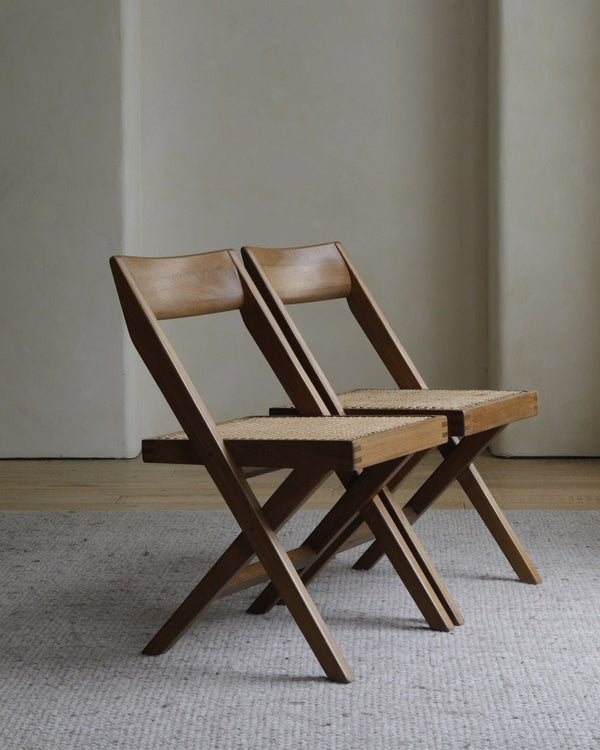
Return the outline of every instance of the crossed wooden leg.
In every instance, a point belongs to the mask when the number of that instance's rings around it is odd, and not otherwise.
[[[444,459],[440,465],[415,494],[403,509],[404,514],[412,524],[422,515],[454,480],[458,480],[467,495],[521,581],[534,584],[541,582],[541,577],[476,468],[472,464],[478,455],[488,446],[490,442],[504,427],[499,427],[472,435],[459,440],[451,437],[447,444],[439,447]],[[355,569],[367,570],[373,567],[383,555],[382,550],[375,541],[354,565]],[[398,485],[397,477],[393,477],[389,484],[392,489]],[[397,476],[402,479],[402,469]]]
[[[373,485],[368,470],[359,475],[346,475],[340,477],[348,489],[340,501],[334,506],[303,543],[302,547],[314,550],[315,558],[301,570],[302,581],[307,585],[336,553],[365,539],[352,540],[365,521],[376,537],[431,628],[446,631],[463,622],[463,618],[412,530],[407,531],[408,523],[397,525],[394,516],[396,511],[390,512],[381,482],[377,488],[378,497],[373,497]],[[275,584],[270,583],[253,603],[248,611],[255,614],[266,612],[279,601],[280,595]],[[403,463],[410,461],[410,456]]]
[[[330,472],[324,472],[308,476],[308,472],[293,471],[273,495],[262,510],[258,503],[252,507],[241,522],[242,532],[148,644],[142,652],[149,655],[163,654],[178,639],[209,604],[222,593],[224,588],[232,582],[253,556],[257,555],[267,575],[281,589],[283,599],[329,679],[339,682],[349,682],[353,680],[353,675],[339,648],[302,582],[291,560],[275,534],[274,528],[281,527],[285,522]]]
[[[208,605],[215,599],[246,587],[241,574],[256,553],[246,534],[242,531],[233,542],[145,647],[143,653],[149,655],[157,655],[166,651],[179,639]],[[266,521],[274,532],[279,530],[305,501],[323,482],[331,472],[327,471],[313,473],[297,469],[291,472],[269,499],[262,509]]]
[[[292,472],[261,509],[257,501],[242,518],[237,519],[242,529],[240,534],[147,645],[143,652],[149,655],[159,654],[169,649],[213,600],[264,580],[270,580],[269,589],[286,604],[328,677],[337,682],[348,682],[353,679],[351,671],[306,589],[306,584],[340,548],[340,543],[347,540],[362,522],[360,511],[366,511],[366,517],[375,532],[382,538],[385,549],[409,586],[429,624],[435,629],[451,630],[452,622],[440,600],[380,499],[374,497],[398,469],[399,460],[395,459],[366,469],[355,478],[343,496],[309,538],[312,544],[305,544],[288,554],[279,542],[276,533],[331,472],[316,473],[298,469]],[[260,562],[248,565],[255,554]],[[307,581],[302,580],[296,569],[301,569]],[[325,540],[318,544],[319,535]]]

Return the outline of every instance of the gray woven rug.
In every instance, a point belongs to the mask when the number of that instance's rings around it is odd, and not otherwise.
[[[184,750],[298,748],[448,750],[590,749],[600,747],[600,659],[599,592],[600,512],[513,511],[508,516],[545,579],[541,586],[520,585],[473,511],[432,511],[416,527],[466,618],[466,623],[449,634],[430,632],[386,561],[367,574],[349,569],[358,551],[344,553],[310,589],[356,675],[351,685],[329,684],[285,608],[257,618],[243,613],[253,594],[247,591],[215,603],[168,654],[144,658],[139,651],[234,535],[236,530],[227,512],[0,513],[0,747],[4,750]],[[294,526],[298,536],[316,521],[315,512],[300,512]]]

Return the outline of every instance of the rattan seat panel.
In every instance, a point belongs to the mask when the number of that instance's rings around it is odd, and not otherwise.
[[[344,409],[384,410],[389,409],[412,409],[438,411],[443,410],[464,410],[481,406],[504,399],[512,398],[526,392],[522,391],[468,390],[389,389],[360,389],[339,394],[339,398]]]
[[[498,427],[536,415],[538,411],[537,393],[532,391],[464,390],[390,389],[361,389],[340,394],[338,398],[346,414],[362,415],[377,414],[383,415],[406,414],[418,415],[441,414],[447,417],[450,435],[462,437]]]
[[[537,395],[535,391],[470,390],[387,389],[359,389],[338,394],[340,403],[346,415],[363,416],[384,416],[417,415],[424,416],[438,414],[444,415],[448,420],[448,427],[451,435],[460,437],[500,426],[536,415],[538,410]],[[280,407],[275,407],[270,410],[271,415],[295,414],[295,409],[291,403]]]
[[[416,424],[428,417],[397,416],[371,417],[367,416],[333,417],[302,417],[298,416],[266,417],[257,416],[238,419],[218,424],[218,430],[225,441],[242,439],[247,440],[312,441],[320,442],[333,441],[352,441],[379,433]]]
[[[374,417],[309,417],[250,417],[217,425],[226,445],[238,463],[243,466],[274,466],[323,468],[351,471],[405,456],[441,444],[447,438],[447,421],[445,417],[400,416]]]
[[[409,416],[303,417],[295,416],[273,417],[258,416],[242,418],[218,424],[217,428],[226,445],[239,465],[247,467],[325,467],[335,470],[354,470],[397,458],[441,444],[447,439],[447,419],[442,416]],[[184,432],[177,432],[143,441],[143,459],[150,462],[202,463]]]
[[[219,433],[224,440],[246,439],[267,440],[314,440],[318,441],[335,440],[353,440],[389,430],[416,424],[428,418],[421,416],[398,416],[310,417],[288,416],[277,417],[257,416],[231,420],[217,424]],[[188,439],[184,430],[157,436],[151,439],[158,441],[182,441]]]

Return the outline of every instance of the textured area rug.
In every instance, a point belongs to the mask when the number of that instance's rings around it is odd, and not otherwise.
[[[228,513],[212,512],[0,513],[0,747],[4,750],[208,750],[325,748],[338,750],[472,748],[476,750],[589,750],[600,746],[600,665],[599,588],[600,512],[514,511],[508,516],[545,580],[539,587],[519,583],[474,511],[431,511],[416,527],[464,615],[466,623],[447,634],[428,631],[420,614],[386,561],[368,573],[350,570],[359,551],[343,553],[311,587],[312,594],[355,674],[355,682],[347,686],[328,682],[285,607],[259,617],[244,614],[255,589],[215,602],[170,652],[158,657],[142,657],[140,650],[236,533]],[[299,537],[317,521],[318,513],[300,512],[289,535]]]

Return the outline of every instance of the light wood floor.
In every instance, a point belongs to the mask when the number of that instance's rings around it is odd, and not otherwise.
[[[156,509],[217,509],[226,507],[202,466],[143,464],[140,458],[126,460],[0,460],[0,510],[133,510]],[[500,504],[505,508],[600,510],[600,459],[499,459],[485,453],[476,464]],[[339,497],[341,486],[333,476],[323,485],[305,507],[328,508]],[[432,455],[411,475],[397,494],[397,498],[408,497],[434,468],[437,459]],[[260,499],[266,499],[284,476],[284,471],[253,478],[251,483]],[[459,486],[455,484],[438,500],[437,507],[450,508],[470,507]]]

